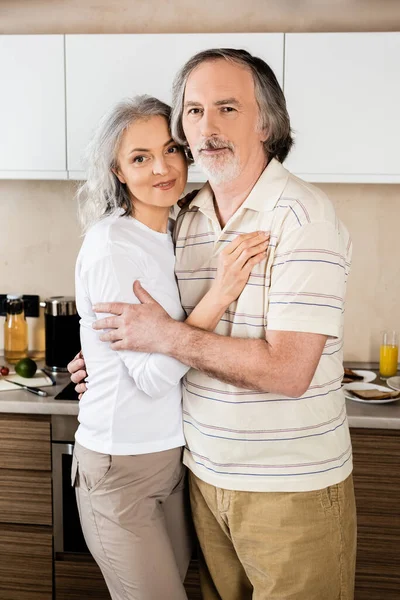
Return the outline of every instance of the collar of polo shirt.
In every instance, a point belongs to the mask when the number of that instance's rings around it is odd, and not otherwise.
[[[262,173],[249,195],[241,207],[244,208],[254,210],[259,212],[272,210],[281,196],[289,177],[289,173],[282,165],[279,161],[273,158]],[[208,181],[201,189],[189,206],[207,210],[213,210],[213,201],[214,197],[212,189]]]

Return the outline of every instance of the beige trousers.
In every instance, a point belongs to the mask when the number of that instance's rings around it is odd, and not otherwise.
[[[178,448],[150,454],[127,456],[112,456],[91,451],[75,443],[72,471],[72,482],[75,486],[79,513],[85,539],[89,549],[102,572],[113,600],[187,600],[183,584],[191,553],[190,521],[185,500],[185,468],[182,463],[182,449]]]
[[[217,488],[205,483],[191,473],[189,479],[193,519],[201,547],[201,585],[204,600],[352,600],[354,596],[354,586],[356,543],[356,519],[353,483],[351,476],[341,483],[321,490],[308,492],[262,493],[233,491]]]

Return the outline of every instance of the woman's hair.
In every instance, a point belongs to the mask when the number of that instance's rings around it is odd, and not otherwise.
[[[117,157],[122,137],[127,128],[134,122],[148,119],[154,116],[161,116],[165,118],[170,126],[171,107],[156,98],[146,95],[141,95],[123,100],[111,108],[102,118],[86,151],[85,156],[87,168],[87,180],[80,187],[77,192],[78,208],[79,219],[84,232],[92,225],[104,216],[108,215],[120,208],[125,208],[124,216],[132,213],[132,200],[126,185],[121,183],[118,178],[112,170],[118,168]]]
[[[255,95],[259,110],[259,129],[267,131],[268,137],[264,144],[264,149],[267,156],[274,157],[283,163],[293,144],[289,116],[287,111],[285,97],[272,70],[262,59],[252,56],[248,51],[223,48],[205,50],[195,55],[184,65],[175,78],[173,86],[173,96],[171,122],[171,129],[174,139],[183,145],[188,146],[182,125],[183,103],[186,84],[189,76],[196,67],[205,62],[223,59],[246,67],[252,74],[255,87]]]

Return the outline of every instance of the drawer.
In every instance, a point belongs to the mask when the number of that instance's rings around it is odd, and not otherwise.
[[[28,526],[6,525],[0,524],[0,600],[52,600],[52,533],[51,528]]]
[[[46,471],[28,471],[20,470],[0,469],[0,521],[4,523],[18,523],[44,525],[52,526],[52,506],[51,473]]]
[[[51,449],[50,426],[50,416],[45,416],[2,414],[0,417],[0,468],[45,471],[51,471]]]

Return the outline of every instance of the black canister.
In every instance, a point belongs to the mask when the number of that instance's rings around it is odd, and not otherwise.
[[[47,299],[43,304],[45,307],[45,342],[46,350],[45,354],[46,362],[46,366],[54,372],[65,372],[67,365],[77,353],[80,349],[80,337],[79,316],[76,309],[75,298],[63,296],[55,296]]]

